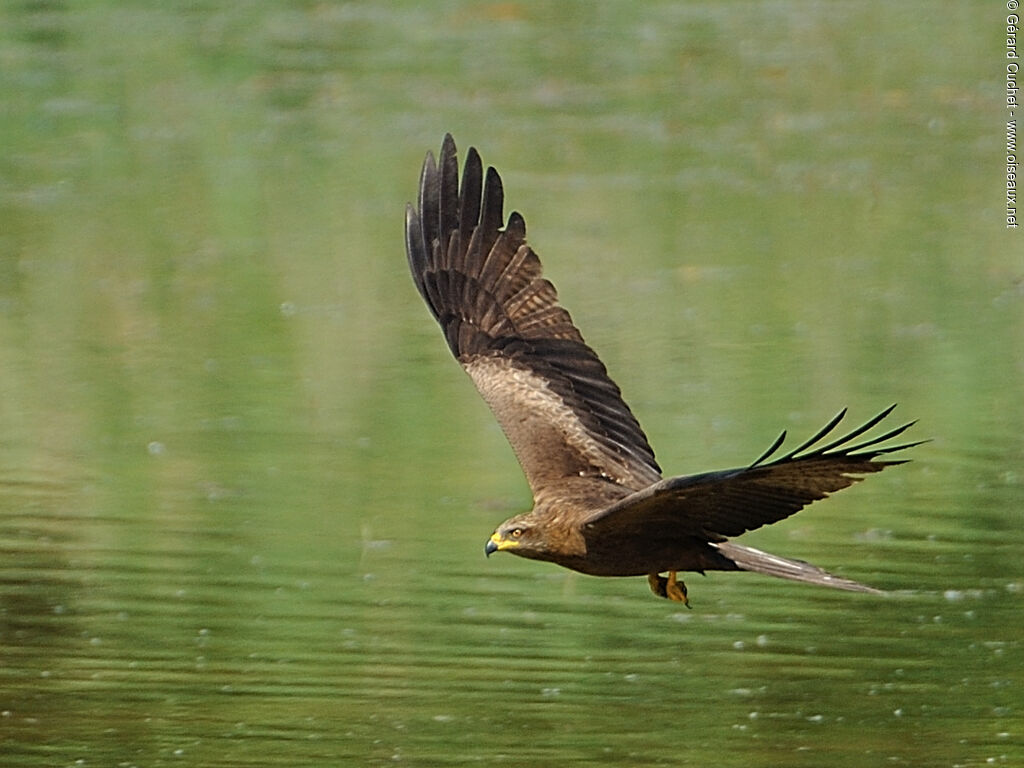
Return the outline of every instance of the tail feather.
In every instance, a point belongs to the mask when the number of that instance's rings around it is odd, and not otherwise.
[[[824,570],[807,562],[785,558],[728,541],[712,544],[719,552],[733,562],[739,570],[750,571],[785,579],[850,591],[878,594],[883,594],[883,591],[857,582],[830,574]]]

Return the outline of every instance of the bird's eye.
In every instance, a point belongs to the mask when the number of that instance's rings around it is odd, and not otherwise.
[[[511,531],[510,535],[514,538],[518,538],[522,536],[523,532],[524,532],[522,528],[516,528]]]

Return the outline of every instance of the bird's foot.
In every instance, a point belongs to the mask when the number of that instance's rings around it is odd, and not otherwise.
[[[688,609],[691,608],[685,583],[681,580],[677,580],[677,571],[669,571],[669,573],[665,587],[666,597],[671,600],[683,603]]]
[[[677,579],[677,571],[669,571],[667,579],[656,572],[648,575],[649,585],[653,593],[661,597],[677,602],[683,603],[687,608],[691,608],[686,587],[684,582]]]

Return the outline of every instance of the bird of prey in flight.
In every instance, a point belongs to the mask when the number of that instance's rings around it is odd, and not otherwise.
[[[808,563],[771,554],[731,541],[734,536],[783,519],[870,474],[905,461],[888,457],[919,442],[891,445],[913,422],[867,435],[889,415],[894,405],[847,433],[835,434],[845,409],[799,446],[781,453],[785,432],[758,458],[741,468],[664,478],[641,427],[593,349],[586,344],[526,240],[525,221],[516,211],[504,219],[502,180],[492,167],[485,172],[478,152],[471,148],[466,156],[460,185],[456,147],[450,134],[445,136],[438,161],[429,152],[422,168],[417,205],[406,207],[407,257],[415,285],[440,326],[449,347],[492,410],[516,454],[533,495],[533,508],[500,524],[486,543],[485,553],[503,551],[598,576],[646,576],[654,594],[690,605],[680,571],[748,571],[850,591],[879,592],[871,587],[829,573]]]

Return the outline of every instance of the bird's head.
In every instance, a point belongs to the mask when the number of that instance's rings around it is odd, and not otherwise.
[[[501,524],[491,536],[485,546],[485,554],[489,556],[496,551],[507,551],[522,557],[543,559],[546,551],[546,536],[540,525],[527,514],[514,517]]]

